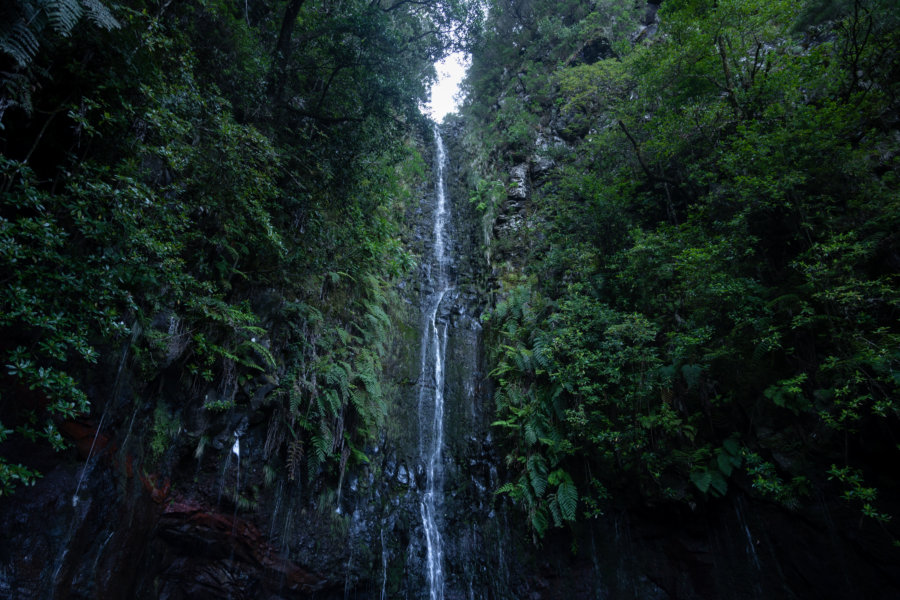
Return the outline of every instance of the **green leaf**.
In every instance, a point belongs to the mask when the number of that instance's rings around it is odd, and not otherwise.
[[[574,521],[576,517],[578,495],[576,487],[572,481],[563,481],[559,486],[557,490],[557,499],[562,519],[568,521]]]
[[[694,471],[690,473],[690,479],[701,492],[707,493],[712,483],[712,476],[709,471],[703,470],[705,471]]]
[[[724,453],[720,452],[717,456],[717,464],[719,469],[724,476],[729,477],[731,474],[735,465],[732,464],[732,457]]]
[[[542,497],[547,489],[547,466],[544,458],[537,454],[532,454],[527,461],[527,468],[530,482],[536,497]]]

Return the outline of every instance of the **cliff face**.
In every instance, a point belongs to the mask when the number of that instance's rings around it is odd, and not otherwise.
[[[432,193],[422,155],[431,153],[418,128],[425,120],[417,109],[432,62],[448,42],[438,24],[465,18],[463,6],[431,1],[385,7],[370,1],[262,3],[128,1],[123,3],[12,0],[0,8],[0,190],[0,355],[0,489],[4,535],[0,545],[0,590],[15,597],[244,597],[343,595],[344,589],[381,588],[384,572],[406,565],[406,545],[379,535],[387,506],[413,486],[418,465],[405,461],[405,423],[406,402],[418,375],[413,371],[419,317],[411,227],[404,220]],[[389,565],[381,566],[391,543],[400,544]]]
[[[900,587],[900,574],[881,528],[860,520],[859,514],[846,504],[817,493],[799,508],[785,506],[761,497],[750,480],[735,477],[725,497],[703,498],[686,505],[631,496],[611,501],[600,514],[567,529],[552,531],[533,544],[524,505],[508,506],[502,517],[506,520],[504,571],[515,574],[509,579],[511,597],[568,599],[609,598],[697,599],[718,598],[733,600],[765,599],[846,598],[862,593],[875,598],[892,598]],[[567,131],[554,127],[559,121],[548,114],[548,123],[534,141],[533,153],[526,156],[502,157],[492,172],[505,186],[481,217],[479,240],[493,292],[485,311],[496,311],[498,304],[509,300],[515,282],[526,278],[537,248],[546,248],[547,213],[540,209],[555,201],[560,170],[567,165],[551,157],[574,148],[563,138]],[[469,181],[468,194],[477,199],[479,172],[484,177],[483,148],[463,143],[461,180]],[[489,329],[487,333],[489,346],[509,343],[507,333]],[[498,464],[500,481],[515,480],[509,461]],[[500,442],[491,447],[496,458],[511,447]],[[893,496],[888,488],[885,506],[892,505]]]
[[[409,308],[406,320],[395,324],[400,334],[386,385],[397,387],[385,428],[364,465],[347,469],[341,482],[309,484],[304,478],[271,480],[265,464],[276,415],[267,411],[264,390],[253,404],[212,417],[201,409],[179,415],[180,427],[153,470],[123,449],[146,447],[155,433],[145,414],[151,406],[131,403],[137,385],[126,368],[107,386],[115,395],[98,422],[71,423],[64,430],[76,443],[81,459],[54,465],[48,455],[46,477],[2,504],[4,568],[0,593],[9,598],[419,598],[427,595],[426,553],[420,507],[426,472],[421,453],[419,401],[421,306],[427,292],[421,260],[419,273],[404,286]],[[474,164],[467,156],[460,124],[444,128],[450,160],[447,172],[454,299],[439,310],[438,321],[447,325],[444,495],[440,512],[446,598],[841,598],[860,593],[872,598],[891,598],[898,579],[891,558],[871,555],[866,530],[857,528],[852,512],[822,501],[799,515],[736,489],[728,497],[697,508],[614,505],[573,532],[556,531],[534,545],[522,512],[493,492],[507,474],[489,425],[495,419],[491,385],[485,374],[480,316],[486,305],[490,268],[501,277],[514,269],[529,241],[524,225],[531,203],[539,202],[544,161],[539,154],[511,168],[511,184],[492,235],[516,241],[489,264],[484,260],[482,215],[465,192]],[[426,257],[432,244],[433,186],[423,182],[418,206],[410,210],[416,254]]]
[[[96,419],[66,423],[61,429],[76,444],[79,456],[46,454],[43,464],[46,475],[14,496],[0,500],[4,536],[0,596],[12,598],[267,598],[422,597],[427,594],[425,541],[420,508],[426,482],[422,403],[422,328],[433,244],[434,182],[427,176],[409,210],[409,244],[421,264],[400,290],[407,309],[392,324],[395,333],[381,384],[389,400],[384,426],[363,460],[353,460],[340,477],[305,474],[302,456],[280,456],[285,416],[274,401],[279,376],[236,390],[232,407],[217,413],[190,399],[196,390],[182,388],[176,371],[149,387],[133,373],[130,349],[97,373],[95,394],[110,398]],[[451,288],[435,319],[447,329],[446,346],[444,477],[438,522],[444,538],[443,557],[447,597],[510,597],[502,550],[507,530],[492,492],[497,485],[496,458],[492,453],[490,395],[483,364],[480,317],[485,277],[476,239],[477,216],[465,200],[459,202],[458,128],[445,132],[449,141],[447,250]],[[426,133],[421,147],[435,173],[434,144]],[[163,396],[170,409],[164,414],[151,399]],[[264,294],[252,301],[264,307],[268,299]]]
[[[272,421],[280,418],[263,404],[257,409],[246,406],[212,417],[203,408],[172,413],[173,428],[157,460],[136,453],[149,446],[155,433],[147,414],[153,403],[141,400],[128,370],[128,357],[120,382],[120,397],[110,399],[99,421],[66,423],[63,432],[77,437],[79,457],[47,457],[44,477],[3,502],[3,573],[0,596],[11,598],[260,598],[279,597],[341,597],[353,546],[344,537],[350,520],[334,512],[335,501],[301,479],[272,481],[271,469]],[[173,386],[169,400],[176,405],[184,391]],[[353,585],[361,576],[353,570]]]
[[[536,597],[671,598],[841,598],[865,592],[884,599],[897,594],[897,479],[884,461],[896,456],[896,381],[881,358],[896,352],[894,293],[868,295],[862,289],[889,289],[897,276],[896,239],[865,205],[874,200],[882,214],[897,213],[895,180],[884,180],[883,150],[896,140],[896,86],[887,74],[898,64],[892,35],[878,19],[893,20],[890,11],[867,23],[892,66],[869,62],[878,108],[857,101],[862,90],[854,66],[839,57],[862,22],[849,6],[830,5],[824,22],[821,4],[786,9],[747,0],[724,4],[667,3],[645,15],[595,3],[570,3],[566,12],[539,1],[515,11],[496,4],[470,75],[470,97],[463,112],[468,194],[483,216],[480,239],[493,290],[485,310],[485,347],[496,390],[495,451],[503,457],[502,491],[518,508],[512,535],[517,541],[533,536],[540,551],[524,543],[513,556],[523,593]],[[869,166],[847,170],[846,142],[871,125],[872,144],[860,149]],[[869,239],[871,254],[841,254],[842,276],[833,271],[839,239]],[[854,344],[850,329],[875,335],[866,351]],[[838,298],[849,283],[865,306]],[[847,200],[868,184],[881,191]],[[850,363],[875,369],[849,376]],[[838,106],[848,119],[830,120]]]

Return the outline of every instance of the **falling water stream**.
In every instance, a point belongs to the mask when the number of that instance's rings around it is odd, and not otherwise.
[[[448,214],[446,208],[444,173],[446,156],[440,131],[437,125],[434,130],[436,143],[436,199],[433,217],[433,252],[425,271],[428,294],[424,306],[420,379],[418,403],[420,434],[420,456],[425,465],[426,482],[420,505],[420,511],[427,551],[427,578],[431,600],[442,600],[444,596],[444,582],[442,566],[442,536],[437,515],[443,501],[443,467],[442,462],[444,403],[444,368],[447,340],[447,322],[439,317],[441,303],[452,288],[448,275],[449,261],[445,248],[446,244]]]

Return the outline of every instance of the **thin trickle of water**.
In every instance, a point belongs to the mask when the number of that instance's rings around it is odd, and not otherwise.
[[[90,461],[93,455],[94,449],[104,423],[104,422],[109,404],[108,402],[102,413],[100,421],[94,435],[87,457],[85,461],[85,465],[80,472],[78,481],[72,497],[72,503],[73,507],[78,505],[79,500],[79,492],[89,467]],[[123,354],[123,364],[125,357]]]
[[[225,490],[227,473],[229,469],[233,453],[229,452],[226,457],[223,468],[221,473],[218,492],[217,497],[217,506],[221,506],[221,499],[223,494]]]
[[[447,219],[444,174],[446,159],[441,133],[436,125],[435,129],[437,173],[435,189],[435,205],[433,219],[433,253],[425,275],[430,293],[425,302],[419,390],[420,455],[425,465],[426,482],[420,505],[420,510],[427,551],[427,575],[430,600],[442,600],[444,596],[442,536],[438,521],[438,512],[443,502],[443,466],[444,372],[448,325],[440,322],[439,315],[441,304],[451,287],[448,275],[449,261],[446,253]]]
[[[349,600],[352,587],[352,580],[351,575],[353,571],[354,546],[351,542],[350,546],[350,550],[345,572],[344,596],[344,600]]]
[[[734,505],[739,525],[741,526],[746,536],[747,542],[747,553],[757,570],[761,570],[761,565],[756,550],[755,544],[747,522],[744,517],[738,501]]]
[[[383,527],[380,532],[380,537],[382,553],[382,583],[381,587],[380,600],[386,600],[386,589],[388,570],[388,551],[385,542],[384,531]]]
[[[236,437],[232,448],[232,452],[237,458],[236,482],[235,485],[235,499],[238,496],[240,487],[240,466],[241,462],[240,447],[239,438]]]
[[[72,505],[76,506],[79,500],[78,495],[95,449],[97,440],[101,432],[109,407],[116,399],[120,389],[122,372],[128,356],[130,347],[135,343],[140,331],[139,325],[135,323],[132,329],[132,335],[130,339],[130,343],[124,345],[113,386],[113,390],[111,398],[107,401],[102,412],[100,421],[95,432],[84,466],[81,471],[72,499]]]

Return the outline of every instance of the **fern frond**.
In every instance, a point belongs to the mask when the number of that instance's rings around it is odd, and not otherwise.
[[[543,536],[549,525],[546,510],[540,507],[536,507],[532,509],[531,519],[531,523],[537,537],[539,538]]]
[[[334,444],[334,434],[324,422],[320,424],[319,435],[313,437],[313,448],[317,457],[320,462],[324,462],[327,458]]]
[[[98,0],[81,0],[81,4],[86,10],[88,18],[93,22],[95,26],[99,27],[108,31],[113,29],[117,29],[122,26],[115,18],[111,12],[103,3]]]
[[[294,439],[288,446],[287,461],[288,477],[290,481],[295,481],[296,473],[300,466],[304,451],[301,439]]]
[[[67,37],[86,13],[91,22],[96,26],[106,30],[116,29],[121,26],[106,6],[99,0],[43,0],[39,2],[23,1],[0,9],[0,52],[9,56],[21,67],[25,67],[33,60],[45,38],[45,31],[48,27],[55,33],[63,37]]]
[[[563,520],[568,521],[574,521],[576,517],[578,495],[576,487],[571,480],[564,480],[559,486],[556,493],[556,499],[559,505],[560,514]]]
[[[528,373],[534,370],[533,367],[532,352],[526,348],[522,347],[516,347],[513,356],[517,368],[520,373]]]
[[[339,414],[342,403],[341,399],[336,391],[332,389],[327,389],[318,398],[319,402],[320,416],[323,418],[334,418]]]
[[[371,302],[367,302],[363,304],[367,311],[366,318],[373,326],[376,332],[382,334],[390,329],[391,325],[391,321],[390,318],[379,303]]]
[[[537,431],[533,422],[529,421],[530,422],[526,422],[524,426],[525,440],[528,446],[534,445],[537,441],[539,436]]]
[[[40,43],[36,33],[22,18],[9,25],[0,26],[0,51],[11,57],[22,67],[26,66],[34,57],[39,49]]]
[[[329,385],[337,387],[340,393],[341,400],[344,401],[348,399],[349,393],[349,382],[348,380],[350,368],[346,362],[331,365],[325,375],[326,381]]]
[[[530,482],[536,497],[541,498],[546,491],[548,483],[547,479],[548,475],[548,471],[546,463],[542,456],[535,454],[529,457],[527,461],[527,470]]]
[[[290,390],[289,395],[289,410],[291,414],[296,415],[300,413],[300,408],[303,398],[301,383],[301,379],[297,378]]]
[[[559,504],[556,496],[551,497],[549,504],[549,508],[553,521],[555,527],[562,527],[562,519]]]
[[[50,27],[58,34],[64,37],[68,36],[83,14],[83,8],[79,0],[55,0],[45,4],[44,9],[47,15]]]
[[[265,362],[271,369],[275,369],[277,365],[276,360],[269,349],[253,339],[249,340],[245,340],[241,345],[244,346],[248,346],[265,360]]]
[[[519,490],[518,485],[512,482],[508,482],[503,485],[497,489],[494,493],[496,495],[504,494],[508,494],[511,498],[516,499],[519,497]]]

